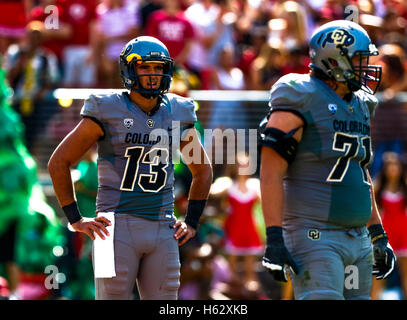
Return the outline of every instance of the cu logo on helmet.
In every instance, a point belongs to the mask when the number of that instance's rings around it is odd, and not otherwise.
[[[321,47],[325,47],[326,43],[332,43],[338,46],[340,46],[339,45],[348,47],[354,43],[355,39],[353,35],[352,35],[347,31],[343,29],[337,29],[333,31],[328,33]]]

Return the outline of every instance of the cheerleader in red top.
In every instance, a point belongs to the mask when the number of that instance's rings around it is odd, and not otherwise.
[[[237,267],[238,259],[242,258],[244,262],[244,273],[246,282],[257,281],[255,270],[256,260],[256,256],[263,253],[263,247],[258,228],[255,222],[253,209],[257,201],[259,201],[259,186],[258,179],[255,179],[248,175],[240,175],[238,169],[244,167],[249,158],[242,155],[238,157],[238,164],[230,174],[232,181],[231,187],[227,190],[226,200],[227,204],[227,215],[224,223],[225,239],[225,250],[228,256],[232,271],[237,275]]]
[[[407,189],[405,169],[401,160],[397,154],[392,152],[388,152],[383,155],[383,166],[375,183],[375,195],[381,214],[383,226],[388,235],[389,241],[396,255],[398,268],[401,280],[401,287],[404,299],[407,299],[407,213],[406,209]],[[385,284],[383,280],[380,281],[373,279],[372,292],[372,299],[380,299],[380,294]]]

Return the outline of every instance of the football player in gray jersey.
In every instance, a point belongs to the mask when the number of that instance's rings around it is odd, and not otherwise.
[[[164,44],[155,38],[142,36],[128,42],[120,55],[119,62],[124,86],[130,91],[119,94],[91,95],[85,102],[81,112],[83,119],[65,138],[56,149],[50,159],[48,166],[57,198],[74,230],[85,233],[94,241],[93,260],[95,275],[95,299],[131,299],[136,282],[141,299],[177,299],[180,280],[179,247],[195,236],[199,220],[204,208],[212,180],[212,167],[194,127],[196,119],[193,100],[168,93],[172,77],[173,60]],[[94,143],[98,143],[98,186],[96,218],[83,218],[78,210],[70,173],[70,169]],[[174,184],[173,149],[181,151],[193,176],[189,194],[189,203],[184,223],[173,216],[174,195]]]
[[[375,202],[372,184],[368,169],[372,156],[370,130],[370,120],[378,103],[374,95],[381,78],[381,67],[369,64],[369,57],[379,54],[365,30],[353,21],[337,20],[320,26],[313,34],[310,41],[310,74],[291,74],[284,76],[272,87],[270,95],[270,112],[260,125],[261,168],[260,173],[263,212],[266,225],[267,244],[262,263],[277,280],[285,282],[291,274],[295,299],[369,299],[373,272],[377,279],[388,278],[394,267],[395,257],[382,226],[380,216]]]

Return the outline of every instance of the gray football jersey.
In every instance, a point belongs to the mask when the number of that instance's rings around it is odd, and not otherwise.
[[[295,228],[296,225],[331,228],[342,227],[356,227],[365,225],[371,216],[371,205],[370,186],[367,175],[367,170],[372,158],[370,130],[370,120],[377,104],[377,99],[373,96],[367,94],[360,90],[354,93],[349,103],[342,99],[323,81],[305,74],[290,74],[281,78],[272,88],[270,94],[270,111],[283,110],[290,111],[300,116],[305,121],[305,126],[295,159],[288,169],[284,182],[285,195],[283,224],[288,228]]]
[[[104,132],[104,136],[98,143],[98,188],[96,206],[97,212],[110,212],[131,214],[155,220],[173,218],[174,189],[174,169],[172,161],[172,139],[180,136],[174,133],[187,127],[192,127],[197,118],[195,113],[193,100],[169,93],[164,95],[159,107],[151,116],[147,114],[131,101],[127,93],[115,94],[91,95],[85,102],[81,112],[81,116],[91,118],[101,126]]]

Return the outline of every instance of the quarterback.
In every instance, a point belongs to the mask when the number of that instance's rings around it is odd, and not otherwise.
[[[168,92],[172,78],[173,60],[164,44],[155,38],[143,36],[132,40],[124,47],[119,59],[122,80],[127,91],[120,94],[91,95],[85,102],[81,112],[83,119],[65,138],[56,149],[50,159],[48,166],[58,200],[74,230],[85,233],[94,241],[93,260],[95,275],[95,299],[131,299],[136,281],[141,299],[177,299],[180,282],[180,266],[178,245],[182,245],[195,235],[200,217],[204,208],[212,180],[212,167],[194,129],[196,118],[193,101]],[[69,168],[77,162],[95,142],[98,146],[98,185],[96,218],[82,218],[75,200]],[[173,123],[178,124],[181,135],[179,144],[181,153],[186,145],[193,144],[195,150],[200,150],[200,159],[187,163],[193,177],[189,195],[189,203],[184,223],[173,216],[174,190],[174,173],[172,149]],[[110,241],[112,246],[104,245]]]
[[[268,115],[260,125],[259,143],[261,150],[261,164],[260,175],[262,199],[268,199],[262,203],[266,226],[267,244],[262,263],[270,272],[276,280],[285,281],[291,277],[295,299],[369,299],[373,272],[377,279],[387,278],[394,268],[395,257],[382,226],[374,197],[372,182],[368,170],[372,157],[370,122],[378,102],[374,95],[381,78],[381,67],[369,64],[369,58],[379,53],[364,29],[354,22],[339,19],[320,26],[313,34],[310,40],[310,74],[289,74],[279,79],[271,89]],[[350,270],[354,273],[352,281],[346,281]]]

